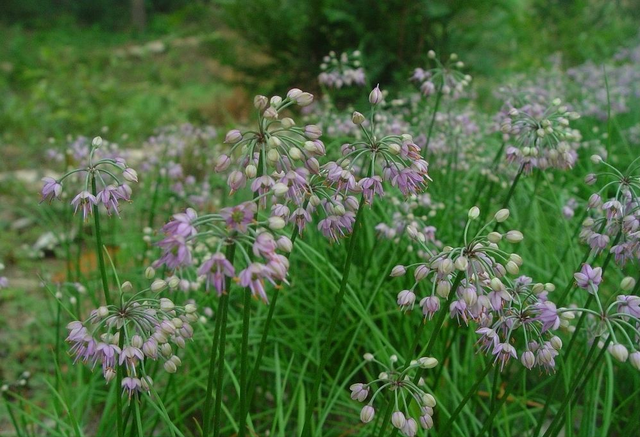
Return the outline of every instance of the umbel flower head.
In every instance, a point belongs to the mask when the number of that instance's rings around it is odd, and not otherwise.
[[[600,269],[585,265],[580,273],[576,273],[578,286],[593,295],[597,307],[595,310],[576,306],[569,308],[558,308],[557,313],[568,319],[574,318],[576,313],[586,313],[586,331],[589,341],[597,341],[600,347],[604,346],[605,341],[609,341],[608,352],[620,362],[629,362],[635,369],[640,370],[640,297],[628,293],[636,287],[636,279],[629,277],[625,277],[612,295],[608,296],[607,303],[601,296],[601,291],[599,287],[603,283]]]
[[[365,72],[361,64],[361,52],[357,50],[349,53],[344,51],[339,57],[333,50],[323,58],[323,62],[320,66],[321,72],[318,78],[320,84],[329,88],[339,89],[343,87],[356,86],[364,86],[366,81]]]
[[[561,99],[554,99],[550,105],[545,107],[539,104],[527,104],[519,108],[512,107],[503,121],[501,129],[507,140],[506,155],[507,161],[517,163],[525,172],[529,172],[534,168],[545,169],[549,167],[563,169],[571,169],[577,158],[575,150],[581,138],[579,131],[570,128],[570,121],[578,119],[580,114],[569,111],[566,106],[561,106]]]
[[[594,184],[601,179],[613,179],[589,197],[587,205],[591,215],[583,221],[583,226],[580,236],[591,248],[595,254],[608,249],[613,254],[615,263],[623,267],[630,262],[637,262],[640,258],[640,200],[637,194],[640,189],[640,159],[635,159],[624,173],[605,161],[599,155],[593,155],[592,162],[605,168],[603,172],[588,175],[586,179],[588,184]],[[606,196],[609,191],[616,194],[610,197]]]
[[[328,183],[344,194],[356,193],[361,195],[367,203],[371,204],[375,198],[384,195],[383,182],[389,182],[392,186],[396,187],[406,196],[423,191],[430,180],[428,173],[428,163],[421,158],[419,147],[413,142],[413,138],[409,134],[398,135],[394,134],[379,136],[376,128],[375,113],[376,107],[382,102],[383,94],[378,86],[370,92],[369,101],[372,107],[370,121],[367,126],[364,125],[365,115],[355,111],[352,118],[354,124],[359,125],[364,135],[362,140],[344,144],[341,146],[342,158],[330,162],[324,166],[327,172],[326,179]]]
[[[145,363],[150,360],[163,362],[163,369],[169,373],[175,373],[181,364],[181,360],[176,354],[178,349],[182,349],[193,335],[192,323],[197,320],[196,307],[193,303],[178,307],[168,298],[142,297],[150,291],[145,289],[127,300],[123,297],[118,305],[102,306],[92,311],[85,321],[73,321],[66,326],[69,332],[67,339],[70,344],[70,354],[75,357],[74,362],[82,361],[93,369],[99,365],[107,384],[116,377],[117,366],[122,366],[126,375],[122,382],[122,390],[129,398],[139,391],[149,391],[153,382],[146,372]],[[155,283],[151,290],[161,288]],[[124,283],[123,290],[131,287]]]
[[[249,182],[253,191],[258,191],[254,184],[259,180],[258,185],[267,185],[267,189],[273,184],[272,171],[279,175],[292,171],[299,165],[312,173],[317,173],[319,168],[318,157],[325,155],[325,147],[320,138],[322,131],[317,125],[298,127],[291,117],[282,117],[286,109],[294,105],[307,106],[313,102],[313,95],[295,88],[290,90],[285,98],[274,96],[270,98],[259,95],[254,98],[254,105],[258,112],[258,122],[255,129],[243,131],[235,128],[226,134],[224,142],[230,146],[230,150],[216,159],[215,171],[220,172],[231,170],[228,174],[227,183],[233,193],[242,188]]]
[[[94,206],[103,205],[109,215],[114,214],[119,215],[119,204],[121,200],[130,201],[132,189],[127,183],[138,182],[137,172],[126,164],[125,159],[118,157],[107,157],[96,159],[97,154],[104,141],[99,137],[95,137],[92,142],[86,165],[69,171],[59,179],[48,177],[43,178],[43,186],[41,191],[42,201],[50,202],[55,199],[61,199],[63,191],[63,181],[72,176],[85,175],[81,190],[71,201],[76,213],[81,212],[85,220],[92,214]],[[120,178],[115,174],[120,173]],[[96,186],[96,192],[92,187]]]
[[[358,383],[350,385],[351,399],[367,403],[361,410],[360,419],[364,424],[372,421],[376,413],[374,401],[381,393],[388,392],[392,394],[393,410],[391,421],[392,425],[399,430],[404,436],[411,437],[416,435],[419,427],[429,430],[433,425],[433,409],[436,405],[435,397],[426,391],[424,379],[420,378],[416,384],[413,380],[420,370],[434,368],[438,363],[437,359],[430,357],[424,357],[411,361],[406,367],[397,366],[398,357],[394,355],[390,356],[389,365],[380,362],[372,354],[368,353],[364,355],[365,361],[377,363],[382,369],[377,379],[367,383]],[[408,407],[413,399],[419,405],[419,411],[415,419],[413,416],[417,411]]]
[[[165,238],[157,243],[163,253],[152,265],[153,270],[163,265],[174,271],[175,279],[169,284],[186,291],[199,288],[202,284],[207,291],[215,290],[218,295],[229,291],[225,289],[226,278],[237,278],[237,282],[243,287],[249,288],[256,297],[267,303],[268,299],[264,283],[286,282],[289,265],[288,259],[282,253],[291,251],[292,245],[291,240],[285,236],[275,237],[273,233],[285,226],[285,221],[280,217],[273,215],[266,219],[259,219],[255,202],[245,202],[235,206],[224,208],[218,213],[199,216],[194,209],[188,209],[183,213],[175,214],[170,222],[162,228]],[[241,255],[236,257],[235,263],[225,257],[224,249],[231,244],[235,244]],[[187,279],[196,277],[195,281]]]
[[[416,68],[413,73],[410,80],[419,84],[421,93],[427,97],[439,93],[446,96],[450,96],[455,99],[461,97],[464,91],[464,88],[468,86],[472,79],[471,75],[465,74],[460,70],[465,67],[463,62],[459,60],[456,54],[452,53],[444,63],[439,59],[434,51],[430,50],[428,54],[429,59],[436,65],[434,67],[426,69]]]

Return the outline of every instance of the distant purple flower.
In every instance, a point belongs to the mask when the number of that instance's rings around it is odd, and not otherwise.
[[[198,274],[206,276],[206,287],[208,291],[212,284],[216,289],[219,297],[225,290],[225,281],[224,277],[233,277],[235,270],[233,266],[226,258],[224,254],[217,252],[203,263],[198,270]]]
[[[602,281],[602,269],[599,267],[593,268],[588,264],[584,263],[581,271],[574,274],[574,277],[578,286],[583,289],[587,290],[589,293],[594,294],[598,291],[598,287]]]
[[[86,221],[89,215],[91,215],[93,205],[97,205],[98,201],[95,196],[87,191],[82,191],[76,196],[74,198],[71,203],[75,208],[75,213],[77,213],[78,209],[82,209],[83,219]]]
[[[136,393],[142,391],[142,384],[140,379],[135,377],[126,377],[122,379],[122,383],[123,394],[127,393],[129,399]]]
[[[560,326],[561,321],[555,303],[548,301],[538,302],[535,306],[538,313],[537,319],[543,323],[541,331],[544,332],[550,329],[555,330]]]
[[[41,192],[42,196],[42,201],[46,201],[50,202],[54,199],[59,199],[62,191],[62,185],[56,180],[50,177],[46,177],[41,180],[44,182]]]
[[[220,214],[230,229],[243,233],[247,231],[247,227],[253,220],[256,209],[255,203],[251,202],[245,202],[241,204],[233,207],[223,208],[220,212]]]

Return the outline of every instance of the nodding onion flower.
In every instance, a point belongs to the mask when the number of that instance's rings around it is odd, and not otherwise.
[[[519,243],[524,237],[520,231],[511,230],[503,234],[496,231],[485,232],[490,225],[507,220],[509,212],[506,208],[497,212],[492,220],[483,226],[472,239],[468,235],[471,223],[479,217],[479,210],[476,206],[469,210],[468,219],[465,227],[463,245],[459,247],[446,246],[442,249],[434,248],[430,237],[413,225],[407,226],[406,233],[417,245],[425,260],[406,266],[395,266],[390,276],[404,276],[409,268],[414,268],[414,285],[409,289],[401,291],[398,295],[398,304],[401,310],[406,311],[412,309],[416,300],[416,292],[423,280],[431,276],[430,294],[419,301],[425,318],[431,318],[435,312],[440,311],[440,298],[447,299],[458,274],[464,277],[458,281],[458,288],[453,291],[456,295],[449,309],[452,317],[461,318],[466,323],[470,320],[478,320],[488,312],[501,309],[511,298],[502,279],[508,273],[514,275],[518,274],[522,259],[516,254],[506,252],[498,247],[498,243],[503,240],[513,244]]]
[[[358,112],[354,112],[352,118],[353,123],[359,126],[363,133],[363,139],[350,143],[343,144],[341,148],[342,157],[325,165],[327,182],[346,195],[350,193],[360,193],[367,203],[372,204],[375,197],[384,195],[383,182],[388,182],[407,196],[423,191],[430,180],[428,173],[428,163],[420,157],[420,149],[413,141],[412,136],[407,134],[399,135],[395,134],[378,136],[374,114],[377,107],[383,100],[383,94],[378,85],[370,92],[369,101],[372,107],[370,121],[365,127],[365,116]]]
[[[568,319],[574,318],[576,313],[586,313],[587,325],[585,329],[590,341],[598,341],[598,346],[603,347],[606,340],[610,341],[607,351],[620,362],[629,362],[635,369],[640,370],[640,297],[630,294],[624,294],[632,291],[636,285],[635,279],[631,277],[625,277],[620,283],[617,291],[607,297],[607,301],[603,300],[602,292],[594,283],[600,284],[602,280],[599,269],[588,266],[592,275],[586,276],[584,267],[581,273],[576,273],[576,280],[580,288],[585,290],[594,296],[597,308],[595,310],[576,306],[568,308],[558,308],[557,313],[562,317]]]
[[[578,119],[580,115],[574,112],[570,112],[566,106],[561,106],[561,99],[554,99],[550,105],[545,107],[539,104],[527,104],[519,108],[511,108],[501,127],[501,131],[507,136],[506,158],[508,162],[516,162],[527,174],[534,168],[544,169],[549,168],[567,169],[572,168],[577,158],[576,148],[581,139],[580,132],[570,127],[570,121]]]
[[[107,384],[115,378],[118,366],[122,366],[126,375],[122,381],[122,390],[130,399],[136,392],[149,391],[153,382],[145,370],[145,361],[151,360],[163,362],[163,369],[169,373],[175,373],[181,362],[174,347],[180,349],[185,348],[186,341],[193,337],[193,329],[191,324],[197,320],[196,306],[192,302],[180,307],[168,298],[157,298],[157,292],[165,288],[167,284],[163,281],[152,284],[151,288],[134,294],[126,300],[122,294],[118,305],[102,306],[92,311],[85,321],[73,321],[66,326],[69,332],[67,340],[70,344],[70,354],[75,357],[74,363],[80,361],[94,368],[99,365]],[[121,291],[128,291],[132,288],[129,282],[122,283]],[[150,291],[155,293],[148,297]]]
[[[289,264],[288,258],[276,251],[290,252],[292,247],[291,240],[285,236],[275,237],[267,228],[276,231],[283,228],[286,223],[281,217],[273,215],[266,219],[259,219],[255,202],[245,202],[232,207],[224,208],[218,213],[199,216],[194,209],[188,209],[183,213],[177,214],[162,228],[165,238],[156,244],[162,249],[162,255],[152,265],[152,270],[164,265],[175,272],[174,288],[179,288],[185,291],[204,285],[206,291],[215,290],[218,295],[227,292],[225,288],[226,278],[234,278],[243,287],[249,288],[255,296],[268,303],[264,282],[271,282],[274,286],[281,281],[286,281]],[[241,255],[237,256],[234,264],[224,256],[224,248],[234,243]]]
[[[101,137],[95,137],[92,142],[86,166],[69,171],[59,179],[48,177],[43,178],[43,186],[41,192],[42,200],[50,202],[55,199],[60,199],[63,191],[63,181],[73,175],[86,172],[83,189],[73,199],[71,203],[75,208],[75,212],[81,211],[85,220],[92,214],[93,206],[103,204],[109,215],[114,214],[119,215],[119,200],[130,201],[131,189],[127,182],[138,182],[137,171],[127,166],[123,158],[114,158],[110,157],[95,159],[102,142]],[[102,190],[95,192],[93,191],[93,183]],[[120,172],[120,178],[115,174]]]
[[[224,142],[231,146],[230,150],[216,158],[215,171],[222,172],[230,168],[236,159],[235,164],[226,181],[232,192],[239,190],[249,182],[255,181],[259,177],[269,177],[272,170],[281,175],[295,169],[295,163],[299,161],[308,172],[317,173],[320,166],[317,158],[325,155],[325,147],[320,138],[322,131],[317,125],[308,125],[302,128],[296,126],[295,121],[289,117],[280,118],[286,109],[294,105],[307,106],[313,102],[313,95],[295,88],[290,90],[285,98],[274,96],[270,99],[265,96],[259,95],[254,98],[254,105],[258,112],[258,121],[255,130],[242,131],[235,128],[226,134]]]
[[[383,370],[374,381],[366,383],[358,383],[350,385],[351,398],[360,402],[367,402],[360,412],[360,419],[364,424],[372,421],[375,415],[374,401],[382,392],[393,392],[393,401],[394,411],[391,416],[391,424],[405,436],[412,437],[417,434],[418,426],[424,429],[430,429],[433,425],[433,409],[436,405],[435,397],[426,391],[424,379],[420,378],[418,382],[414,384],[413,379],[420,370],[433,368],[438,365],[438,360],[431,357],[423,357],[412,361],[405,367],[397,366],[398,358],[395,354],[391,356],[388,365],[378,361],[372,354],[368,353],[364,355],[365,362],[374,362],[380,365]],[[416,413],[415,409],[408,409],[412,399],[419,405],[419,413],[417,421],[411,416]]]
[[[321,72],[318,78],[320,84],[329,88],[341,89],[343,86],[348,87],[353,85],[360,86],[364,86],[366,82],[365,72],[361,65],[361,52],[357,50],[350,53],[344,52],[338,57],[333,50],[328,55],[323,58],[323,62],[320,66]]]
[[[454,52],[443,64],[432,49],[428,53],[429,59],[436,63],[434,67],[426,70],[421,68],[416,68],[413,73],[410,80],[420,84],[420,92],[427,97],[437,93],[441,93],[446,96],[450,96],[456,99],[462,96],[465,87],[467,87],[472,79],[470,75],[462,73],[461,69],[464,68],[464,64]]]
[[[587,243],[595,253],[606,250],[612,244],[609,250],[613,254],[615,263],[623,267],[629,262],[636,262],[640,257],[640,199],[637,195],[640,191],[640,157],[633,161],[624,173],[605,161],[599,155],[594,155],[591,159],[595,163],[606,167],[605,171],[595,174],[589,174],[586,178],[587,184],[591,185],[603,178],[613,179],[604,185],[600,190],[589,197],[588,206],[593,215],[584,220],[582,230],[580,234],[581,239]]]

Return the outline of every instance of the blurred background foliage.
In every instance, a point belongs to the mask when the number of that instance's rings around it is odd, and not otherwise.
[[[410,0],[307,0],[215,0],[209,1],[161,0],[5,0],[0,3],[0,89],[0,142],[5,156],[4,165],[21,166],[38,155],[47,142],[71,134],[93,135],[101,132],[114,140],[143,139],[157,127],[168,123],[223,124],[247,114],[243,103],[252,92],[282,92],[288,87],[295,86],[318,91],[316,79],[322,57],[330,51],[361,49],[370,83],[383,83],[386,88],[405,87],[411,69],[425,64],[427,50],[433,49],[443,56],[458,52],[476,81],[481,104],[502,79],[515,72],[532,71],[549,65],[551,56],[559,54],[563,67],[608,57],[637,36],[640,19],[640,0]]]

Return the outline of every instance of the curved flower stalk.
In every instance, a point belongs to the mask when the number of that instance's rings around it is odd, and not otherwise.
[[[246,202],[232,207],[224,208],[218,213],[198,216],[195,210],[189,208],[183,213],[176,214],[162,229],[166,237],[156,244],[162,249],[162,256],[152,264],[152,270],[164,265],[175,273],[168,281],[172,288],[186,291],[203,285],[208,292],[215,290],[218,296],[229,291],[225,289],[226,278],[234,278],[242,287],[250,289],[253,295],[268,304],[265,282],[270,282],[274,285],[280,281],[286,281],[289,264],[288,259],[276,251],[289,252],[292,247],[291,240],[285,236],[276,237],[265,228],[276,230],[282,229],[286,223],[281,218],[273,216],[261,221],[257,216],[256,203]],[[242,261],[234,264],[226,258],[222,249],[230,245],[236,245]],[[238,265],[245,265],[242,270]]]
[[[391,356],[388,365],[378,361],[372,354],[366,353],[363,358],[368,362],[374,362],[383,368],[377,379],[367,383],[357,383],[350,386],[351,398],[360,402],[367,402],[360,412],[360,419],[364,424],[372,421],[376,413],[374,406],[375,399],[382,393],[391,392],[393,408],[391,416],[391,424],[405,436],[410,437],[417,435],[419,427],[427,430],[433,427],[433,416],[436,400],[426,389],[424,379],[420,377],[416,384],[413,380],[419,370],[435,368],[439,361],[431,357],[422,357],[417,360],[413,360],[405,367],[397,366],[398,358],[395,354]],[[416,410],[408,408],[412,400],[415,400],[419,407],[419,414],[417,418],[412,417]]]
[[[79,174],[85,174],[83,188],[71,201],[76,213],[81,212],[86,221],[94,210],[94,206],[103,205],[109,215],[115,214],[119,216],[119,204],[121,200],[130,201],[131,187],[127,184],[138,181],[137,171],[127,166],[124,158],[113,157],[100,158],[98,153],[103,141],[99,136],[92,140],[90,151],[85,165],[67,172],[59,179],[48,177],[43,178],[43,186],[41,191],[42,201],[50,202],[55,199],[60,199],[63,191],[63,183],[66,179]],[[120,178],[115,174],[120,173]],[[96,191],[98,186],[101,191]]]
[[[198,319],[195,304],[188,304],[183,307],[175,305],[170,299],[157,297],[157,292],[164,289],[155,282],[150,289],[143,290],[126,299],[122,296],[118,304],[102,306],[92,311],[89,317],[83,321],[73,321],[66,326],[69,332],[67,340],[71,345],[70,352],[75,358],[74,362],[80,361],[94,368],[99,365],[107,384],[117,376],[118,367],[123,368],[126,375],[121,383],[122,393],[127,395],[130,400],[134,394],[144,391],[149,391],[153,382],[144,369],[145,360],[161,361],[166,372],[174,374],[182,363],[175,348],[182,349],[193,335],[192,323]],[[126,281],[122,286],[123,291],[129,291],[132,285]],[[154,296],[148,297],[150,290]]]
[[[231,145],[231,149],[217,158],[214,169],[221,172],[231,168],[235,160],[235,164],[227,179],[227,183],[233,193],[249,184],[273,184],[270,169],[279,174],[287,173],[294,170],[296,162],[300,162],[305,169],[312,173],[317,173],[320,166],[317,158],[325,154],[325,147],[320,138],[322,132],[317,125],[308,125],[303,128],[296,127],[294,119],[287,117],[280,119],[280,115],[292,105],[307,106],[313,102],[313,95],[295,88],[289,91],[284,99],[279,96],[268,97],[259,95],[254,98],[254,105],[258,112],[257,130],[248,130],[243,132],[235,128],[226,134],[224,142]],[[237,153],[237,158],[232,158]]]
[[[506,153],[507,162],[516,162],[525,173],[529,173],[534,168],[544,169],[549,168],[568,169],[572,167],[577,158],[576,148],[581,139],[579,131],[570,128],[570,121],[580,118],[578,113],[568,111],[567,106],[561,106],[561,99],[554,99],[549,107],[538,104],[527,104],[519,108],[512,107],[503,121],[501,128],[507,142]]]
[[[343,87],[358,86],[364,86],[366,82],[366,77],[364,69],[362,68],[361,53],[358,49],[352,52],[344,52],[339,56],[333,51],[323,58],[323,62],[320,66],[321,72],[317,79],[320,85],[332,88],[339,89]]]
[[[638,158],[628,168],[624,174],[597,155],[593,155],[591,161],[606,167],[606,171],[596,174],[589,174],[586,178],[587,184],[594,184],[599,179],[604,177],[608,178],[612,177],[613,181],[607,183],[597,192],[591,195],[588,201],[588,208],[594,213],[594,217],[587,217],[583,222],[583,228],[579,237],[588,244],[595,253],[605,250],[609,247],[614,260],[619,266],[623,267],[629,262],[640,260],[640,201],[638,194],[640,187],[640,163]],[[613,192],[614,196],[607,198],[602,198],[609,192]]]
[[[630,277],[624,278],[619,285],[618,291],[607,299],[612,302],[607,305],[603,302],[599,288],[602,282],[602,271],[599,267],[593,268],[586,263],[580,273],[575,273],[575,279],[579,287],[594,296],[596,304],[596,310],[575,306],[568,308],[561,308],[557,310],[558,315],[572,319],[576,313],[586,313],[586,329],[588,338],[592,341],[598,341],[599,347],[604,347],[605,342],[609,345],[607,351],[620,362],[628,362],[636,369],[640,371],[640,297],[630,294],[636,285],[635,279]]]
[[[397,301],[401,310],[406,311],[413,309],[417,299],[416,292],[421,281],[431,276],[432,285],[430,293],[419,301],[424,317],[431,319],[440,308],[441,299],[448,299],[456,271],[460,272],[462,279],[449,308],[451,316],[463,320],[466,324],[469,320],[480,321],[491,312],[502,309],[512,297],[502,279],[508,273],[517,275],[523,260],[516,254],[506,252],[498,247],[498,243],[503,239],[510,243],[518,243],[524,238],[521,232],[514,229],[503,234],[495,231],[486,234],[486,229],[496,222],[500,223],[507,220],[510,212],[506,209],[501,210],[473,237],[469,239],[468,232],[471,222],[477,219],[480,212],[476,206],[469,210],[468,219],[465,229],[463,246],[453,248],[448,246],[441,250],[436,250],[428,243],[429,237],[412,225],[407,227],[406,233],[417,245],[426,260],[406,266],[398,265],[392,270],[391,276],[404,276],[409,268],[414,270],[414,283],[412,287],[399,293]]]

